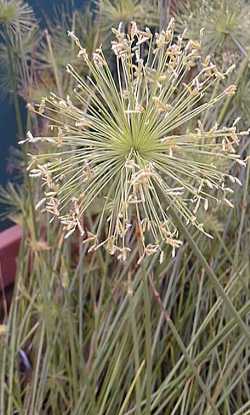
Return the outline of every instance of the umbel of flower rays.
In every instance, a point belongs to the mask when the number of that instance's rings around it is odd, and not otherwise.
[[[240,182],[225,169],[226,163],[234,161],[243,164],[235,150],[239,137],[235,125],[229,128],[215,126],[208,131],[204,130],[199,120],[202,113],[207,111],[225,97],[235,92],[235,86],[231,85],[216,96],[208,93],[212,86],[225,78],[226,74],[220,73],[208,56],[203,62],[200,56],[200,44],[194,41],[184,42],[182,36],[174,38],[174,22],[171,21],[166,31],[153,35],[150,30],[140,31],[135,23],[131,24],[129,32],[125,33],[121,27],[114,31],[115,37],[112,46],[116,62],[115,69],[110,67],[100,48],[90,58],[73,33],[69,34],[79,47],[79,57],[88,68],[89,77],[82,79],[71,65],[66,68],[76,83],[73,95],[64,99],[53,94],[44,100],[36,111],[51,119],[51,136],[34,138],[29,132],[28,141],[34,143],[42,141],[41,149],[47,141],[51,144],[47,152],[40,150],[40,154],[32,155],[29,168],[31,176],[41,176],[45,195],[37,205],[61,221],[65,228],[66,238],[78,228],[93,251],[104,245],[111,254],[118,254],[120,259],[125,260],[135,240],[139,243],[142,257],[158,252],[163,260],[162,245],[169,244],[174,250],[183,243],[169,211],[173,208],[186,225],[192,225],[205,234],[204,225],[197,220],[197,212],[200,207],[207,208],[215,202],[224,202],[232,207],[227,195],[231,193],[230,183]],[[86,231],[82,221],[86,213],[91,210],[98,198],[102,198],[103,202],[95,232]]]
[[[0,0],[0,26],[5,26],[10,29],[14,33],[19,33],[27,31],[33,29],[36,24],[36,20],[32,9],[22,0]]]

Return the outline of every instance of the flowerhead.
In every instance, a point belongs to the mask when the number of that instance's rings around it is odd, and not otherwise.
[[[180,13],[176,13],[177,26],[182,27],[188,27],[188,31],[187,36],[196,37],[200,31],[204,29],[203,47],[203,51],[209,51],[209,53],[228,52],[232,54],[236,54],[239,42],[242,46],[246,46],[249,38],[249,7],[244,0],[215,0],[211,1],[203,0],[196,1],[179,2]],[[218,59],[219,64],[222,60],[220,55],[220,60]]]
[[[36,23],[35,17],[33,12],[29,5],[22,0],[0,0],[0,26],[2,25],[7,27],[14,33],[18,32],[18,33],[30,30],[33,28]]]
[[[122,22],[129,25],[132,20],[134,20],[138,23],[143,23],[154,27],[158,25],[159,19],[159,14],[157,4],[157,2],[150,0],[100,0],[96,1],[97,5],[97,9],[99,10],[102,33],[103,37],[108,38],[109,40],[110,29],[115,26]]]
[[[174,249],[183,243],[170,213],[170,207],[174,208],[185,224],[195,226],[200,232],[207,233],[197,218],[197,210],[202,207],[206,210],[211,204],[221,202],[231,205],[227,195],[231,193],[229,184],[238,180],[225,170],[226,163],[234,161],[242,163],[235,151],[238,141],[235,124],[229,128],[214,126],[206,131],[200,120],[203,113],[208,111],[227,96],[235,93],[235,87],[231,85],[218,95],[208,94],[211,88],[227,76],[220,73],[208,57],[203,61],[200,56],[200,43],[191,41],[186,44],[180,36],[175,40],[173,20],[166,31],[153,35],[148,28],[143,32],[132,22],[130,33],[126,33],[120,29],[114,30],[115,38],[111,45],[115,56],[115,67],[111,67],[100,48],[90,58],[73,33],[69,34],[79,47],[79,57],[89,69],[89,76],[83,80],[72,66],[66,67],[76,84],[73,95],[64,99],[53,94],[42,102],[38,110],[51,120],[51,136],[34,138],[29,132],[28,140],[33,143],[41,140],[50,143],[49,151],[32,156],[30,167],[31,176],[41,176],[44,190],[44,197],[38,204],[63,223],[67,237],[77,228],[91,245],[89,249],[94,250],[103,245],[113,254],[125,261],[135,241],[139,243],[142,257],[161,251],[164,242]],[[86,233],[82,220],[95,204],[99,197],[102,201],[102,208],[98,218],[95,233]]]

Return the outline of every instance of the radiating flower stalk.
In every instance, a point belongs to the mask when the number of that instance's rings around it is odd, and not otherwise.
[[[206,210],[217,202],[233,206],[229,198],[232,191],[230,184],[240,183],[238,178],[233,176],[228,168],[235,162],[245,165],[236,152],[241,133],[236,132],[236,122],[229,128],[216,125],[207,131],[200,120],[202,115],[229,95],[234,94],[236,86],[230,85],[216,96],[208,93],[218,81],[223,81],[229,72],[220,73],[208,57],[202,61],[200,50],[202,45],[196,41],[185,42],[182,35],[175,39],[173,19],[165,31],[153,35],[149,29],[141,31],[133,21],[129,33],[122,30],[122,25],[114,31],[115,39],[111,45],[116,58],[116,67],[113,71],[100,48],[90,58],[74,33],[68,33],[79,48],[78,56],[88,68],[90,76],[85,79],[81,78],[72,66],[68,65],[67,70],[75,80],[76,84],[73,95],[64,99],[53,94],[42,101],[41,105],[33,110],[48,118],[51,124],[51,135],[47,137],[34,137],[29,132],[27,140],[32,143],[41,142],[41,149],[47,141],[49,150],[31,155],[30,176],[41,177],[44,195],[36,207],[49,213],[63,224],[66,238],[78,228],[84,239],[84,243],[89,243],[89,252],[105,246],[110,253],[117,255],[124,262],[134,246],[132,242],[136,239],[140,249],[140,262],[145,256],[158,253],[163,261],[164,244],[171,245],[173,252],[183,243],[171,214],[171,208],[175,210],[185,225],[192,225],[206,235],[205,227],[197,218],[198,209],[202,207]],[[98,197],[104,199],[95,234],[85,230],[84,219]]]

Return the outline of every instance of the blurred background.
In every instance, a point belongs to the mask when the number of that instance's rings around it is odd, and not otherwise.
[[[12,148],[16,146],[17,138],[16,118],[12,102],[8,98],[2,96],[2,90],[0,96],[0,129],[1,133],[0,148],[0,185],[4,185],[11,177],[12,167],[10,161],[8,164],[8,157]],[[65,7],[83,7],[87,0],[75,0],[74,2],[70,0],[30,0],[27,2],[33,9],[36,16],[43,26],[48,17],[51,18],[56,8],[65,5]],[[25,103],[21,101],[22,117],[25,117],[26,112],[25,109]],[[1,65],[0,67],[0,77],[1,75]]]
[[[0,93],[0,129],[1,133],[0,148],[0,185],[6,185],[7,182],[12,179],[15,174],[14,167],[12,161],[12,155],[15,154],[15,150],[17,147],[18,135],[14,105],[12,99],[8,96],[3,95],[2,90]],[[29,0],[27,3],[32,7],[39,22],[41,27],[45,26],[46,22],[53,18],[53,15],[56,14],[58,8],[64,8],[69,10],[69,12],[76,8],[82,8],[87,2],[87,0]],[[19,101],[22,119],[25,121],[27,112],[26,111],[26,103],[19,96]],[[9,226],[10,222],[5,220],[0,222],[0,229],[4,229]],[[0,64],[0,79],[3,74],[3,68]],[[2,208],[0,203],[0,205],[0,215]]]

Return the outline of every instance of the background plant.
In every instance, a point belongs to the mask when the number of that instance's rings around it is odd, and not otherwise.
[[[15,205],[15,217],[23,224],[24,238],[20,254],[18,276],[10,314],[3,315],[7,333],[0,335],[1,349],[0,357],[1,376],[0,407],[3,414],[12,415],[15,410],[21,413],[58,414],[176,414],[187,415],[206,414],[245,415],[250,411],[249,382],[249,257],[246,248],[249,244],[249,163],[246,168],[234,164],[230,171],[242,180],[242,190],[238,188],[233,197],[235,208],[226,212],[221,206],[215,206],[200,218],[216,237],[211,240],[194,230],[185,233],[184,243],[173,259],[170,248],[166,248],[164,261],[161,265],[156,257],[148,258],[140,267],[136,264],[138,255],[136,249],[124,265],[118,262],[102,249],[88,254],[86,245],[82,245],[82,237],[77,235],[65,241],[63,232],[56,223],[49,223],[49,217],[34,214],[32,205],[27,199],[27,183],[20,193],[10,188],[4,196],[6,204]],[[203,117],[203,124],[209,129],[218,119],[220,125],[229,127],[240,114],[239,127],[248,129],[247,110],[247,98],[243,92],[248,82],[248,49],[236,46],[239,65],[229,50],[228,56],[237,67],[228,82],[238,84],[236,96],[228,97],[222,107]],[[41,120],[33,114],[31,118],[33,135],[38,131],[46,135],[46,124],[41,126]],[[249,140],[247,136],[241,140],[240,153],[243,159],[249,155]],[[96,229],[96,213],[85,216],[91,227]],[[36,201],[41,199],[40,188],[33,182],[33,196]],[[217,46],[211,53],[220,56],[221,50]],[[220,92],[219,86],[215,86],[214,94]]]

